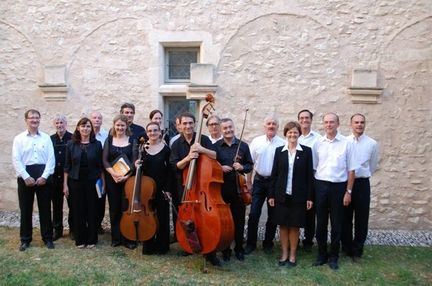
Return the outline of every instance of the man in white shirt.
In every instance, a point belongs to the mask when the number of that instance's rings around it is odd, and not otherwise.
[[[356,159],[358,167],[355,171],[355,179],[352,191],[351,199],[351,204],[345,208],[343,223],[342,242],[342,249],[356,262],[362,256],[364,244],[367,236],[370,205],[370,186],[369,177],[376,171],[378,163],[378,145],[376,141],[364,134],[366,122],[365,116],[361,114],[354,114],[351,118],[352,135],[348,136],[347,140],[352,143],[356,154]],[[354,215],[354,240],[352,234],[353,224],[353,213]]]
[[[14,138],[12,152],[13,165],[17,176],[19,205],[21,214],[20,223],[20,236],[21,244],[19,250],[24,251],[29,247],[32,240],[32,217],[34,197],[36,193],[38,206],[42,239],[49,250],[54,248],[53,240],[53,228],[51,218],[51,199],[49,187],[47,185],[50,175],[54,174],[55,162],[55,156],[52,142],[49,135],[39,131],[40,119],[40,111],[31,109],[25,112],[25,121],[27,126],[27,130],[19,134]]]
[[[220,122],[221,122],[220,118],[216,115],[212,115],[207,119],[206,123],[209,133],[209,138],[212,143],[213,144],[223,138],[221,130]]]
[[[170,139],[169,143],[169,147],[171,148],[174,142],[179,138],[180,138],[182,132],[182,128],[179,116],[177,116],[175,120],[175,123],[176,129],[178,133]]]
[[[250,145],[250,150],[254,164],[254,176],[252,198],[248,222],[248,231],[247,244],[245,248],[245,254],[249,254],[256,249],[258,226],[263,204],[267,199],[270,189],[270,178],[273,165],[274,155],[276,148],[285,144],[285,140],[277,135],[277,132],[279,124],[278,119],[274,116],[267,116],[264,120],[264,130],[265,134],[257,137],[253,139]],[[276,231],[277,226],[271,222],[271,213],[272,209],[267,203],[267,207],[268,215],[266,225],[265,238],[263,242],[263,249],[266,254],[271,254],[273,246],[273,241]],[[252,186],[252,172],[247,175],[247,184],[249,188]]]
[[[352,144],[343,136],[338,133],[337,129],[339,126],[339,117],[334,113],[326,113],[323,118],[325,132],[324,136],[316,141],[313,150],[315,177],[316,181],[315,192],[315,201],[317,221],[316,236],[318,247],[318,256],[313,266],[323,265],[328,262],[331,269],[338,270],[338,265],[339,251],[342,232],[342,223],[344,207],[350,204],[351,199],[352,187],[354,182],[356,165]],[[328,222],[329,216],[331,224],[331,243],[330,252],[327,251],[327,244]]]
[[[96,139],[100,142],[103,147],[106,140],[108,136],[108,132],[104,129],[102,128],[103,118],[101,113],[97,111],[93,111],[90,115],[90,119],[92,123]]]
[[[93,111],[90,115],[90,121],[92,122],[93,128],[95,135],[96,140],[98,140],[101,144],[103,146],[108,136],[108,132],[105,130],[101,128],[101,127],[103,123],[103,118],[101,113],[97,111]],[[106,193],[104,192],[102,196],[97,201],[97,215],[96,224],[98,232],[98,234],[103,234],[104,232],[102,225],[102,222],[105,215],[106,201]]]
[[[299,144],[301,144],[310,147],[312,150],[315,143],[321,136],[320,134],[312,130],[311,128],[313,117],[313,113],[307,109],[303,109],[298,114],[298,120],[301,127],[301,134],[298,140]],[[303,247],[306,251],[310,251],[312,247],[313,243],[313,239],[315,235],[315,206],[310,209],[306,211],[306,223],[304,229],[304,234]]]

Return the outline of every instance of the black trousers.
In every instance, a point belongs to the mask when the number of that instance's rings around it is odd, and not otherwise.
[[[97,205],[96,207],[97,194],[95,186],[96,180],[76,180],[69,178],[68,183],[70,192],[72,196],[72,207],[74,211],[74,225],[75,245],[85,245],[96,244],[98,240],[96,224],[96,213]]]
[[[245,211],[246,209],[245,205],[241,202],[239,198],[233,200],[230,204],[230,209],[233,217],[234,225],[234,238],[235,244],[234,251],[237,252],[244,252],[243,244],[244,238],[245,215]]]
[[[261,214],[263,205],[265,201],[266,203],[269,192],[270,184],[270,178],[264,178],[256,174],[255,176],[253,184],[252,203],[250,209],[248,224],[248,230],[247,245],[256,247],[259,221]],[[271,222],[272,210],[273,208],[269,206],[267,201],[267,206],[268,216],[266,224],[265,237],[263,243],[263,247],[273,247],[274,244],[273,241],[276,232],[277,226]]]
[[[353,187],[351,204],[343,210],[344,211],[342,241],[342,248],[348,255],[361,257],[363,253],[363,248],[367,237],[370,205],[370,185],[369,178],[356,178]],[[353,217],[354,219],[354,240],[353,237]]]
[[[17,179],[19,204],[20,210],[20,238],[22,243],[26,242],[29,243],[32,241],[32,219],[34,199],[35,194],[36,194],[39,213],[41,235],[42,239],[45,243],[52,240],[53,232],[51,217],[49,178],[46,185],[42,186],[27,187],[22,177]]]
[[[325,259],[329,257],[337,260],[339,256],[339,251],[342,232],[342,222],[344,209],[343,204],[343,199],[346,189],[346,182],[334,183],[326,181],[316,180],[315,197],[316,215],[317,219],[316,236],[318,247],[319,257]],[[330,253],[328,253],[327,248],[328,220],[330,216],[331,228],[331,240]]]
[[[314,205],[311,209],[306,211],[306,223],[304,229],[304,236],[303,245],[308,245],[312,246],[313,244],[313,240],[315,236],[316,220],[316,214],[315,207]]]
[[[123,212],[123,210],[127,208],[127,202],[125,202],[124,189],[125,182],[119,183],[115,183],[111,176],[108,172],[105,172],[106,193],[107,193],[109,205],[109,210],[111,230],[111,235],[112,243],[124,242],[125,240],[122,235],[120,229],[120,222]]]
[[[63,206],[64,202],[63,185],[63,175],[59,175],[53,174],[53,182],[51,190],[52,214],[52,219],[54,231],[61,234],[63,233]],[[68,221],[70,232],[72,232],[73,226],[73,216],[71,196],[67,196],[67,202],[69,211],[68,216]]]

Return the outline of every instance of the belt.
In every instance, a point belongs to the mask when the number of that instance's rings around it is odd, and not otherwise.
[[[255,173],[255,176],[259,179],[263,180],[267,180],[271,178],[270,176],[263,176],[258,173]]]

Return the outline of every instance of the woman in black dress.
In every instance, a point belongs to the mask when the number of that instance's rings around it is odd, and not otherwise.
[[[163,126],[163,115],[161,111],[159,110],[152,110],[149,115],[149,118],[151,122],[159,123],[157,124],[159,125],[161,130],[160,137],[165,144],[168,145],[170,140],[169,134],[168,133],[168,129],[164,129]]]
[[[154,204],[159,224],[158,229],[154,237],[149,240],[144,242],[142,254],[166,254],[169,250],[169,237],[170,233],[169,216],[169,203],[167,199],[171,196],[170,192],[168,190],[168,186],[170,182],[170,168],[169,162],[170,150],[168,146],[160,139],[161,131],[159,124],[151,121],[146,127],[146,131],[149,138],[148,143],[148,147],[143,157],[143,162],[142,169],[143,175],[148,176],[154,179],[157,187]]]
[[[132,139],[130,131],[127,124],[127,117],[123,115],[116,115],[113,120],[113,125],[110,131],[110,134],[105,142],[103,152],[103,163],[105,170],[106,192],[108,197],[112,239],[111,246],[116,247],[122,244],[131,249],[136,248],[136,243],[125,239],[121,234],[120,229],[120,222],[124,204],[125,206],[124,188],[125,182],[133,172],[132,169],[126,174],[121,174],[115,171],[112,166],[115,161],[120,155],[127,157],[132,168],[133,166],[132,162],[133,162],[137,159],[136,142]]]
[[[273,214],[273,223],[280,225],[280,238],[282,250],[282,254],[278,264],[281,266],[288,265],[290,268],[296,266],[296,254],[299,238],[299,228],[304,226],[306,219],[306,211],[312,207],[313,189],[313,168],[312,153],[310,147],[298,144],[298,138],[301,133],[300,125],[296,122],[288,122],[284,128],[284,135],[286,138],[286,145],[276,148],[271,178],[271,187],[268,201],[270,206],[274,207]]]
[[[67,143],[66,150],[66,156],[64,168],[64,182],[63,191],[66,197],[71,193],[72,202],[74,226],[75,245],[79,248],[85,248],[83,247],[93,248],[98,241],[96,222],[97,200],[96,182],[102,175],[102,147],[100,142],[96,140],[91,121],[87,118],[80,119],[72,136],[72,140]]]

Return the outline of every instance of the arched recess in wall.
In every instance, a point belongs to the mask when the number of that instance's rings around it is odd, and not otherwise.
[[[2,190],[0,196],[0,206],[7,208],[14,208],[17,204],[17,198],[16,187],[11,190],[11,186],[16,186],[16,184],[15,172],[11,163],[11,158],[12,142],[15,135],[25,129],[24,116],[25,110],[32,108],[38,108],[44,117],[46,109],[38,87],[39,81],[42,75],[42,71],[40,62],[40,58],[29,37],[24,33],[14,26],[0,19],[0,49],[1,53],[0,70],[0,91],[1,107],[0,120],[2,123],[2,135],[0,138],[0,171],[0,190]]]
[[[3,109],[12,112],[16,109],[20,114],[24,109],[32,107],[42,99],[36,95],[40,94],[37,83],[41,81],[43,71],[39,56],[29,37],[23,32],[14,26],[0,19],[0,36],[1,34],[0,49],[2,52],[2,61],[0,64],[0,95],[2,99],[2,105]]]
[[[219,101],[224,102],[219,106],[244,106],[244,102],[254,104],[250,107],[253,118],[264,118],[266,113],[276,112],[284,119],[294,119],[299,108],[309,108],[313,110],[318,106],[324,106],[345,97],[344,92],[334,92],[346,86],[345,73],[346,68],[340,57],[340,46],[337,40],[327,28],[317,21],[307,16],[291,14],[267,14],[254,19],[241,26],[224,47],[218,65],[218,74],[217,78]],[[226,113],[235,114],[239,110],[226,110]],[[261,125],[261,121],[256,119],[255,124]]]
[[[431,102],[432,86],[431,82],[432,76],[432,16],[428,16],[408,24],[394,34],[384,46],[380,60],[380,71],[384,76],[384,88],[383,101],[386,105],[385,119],[381,121],[387,133],[382,139],[382,156],[387,159],[381,163],[381,169],[385,172],[384,177],[389,179],[385,183],[395,196],[392,202],[404,206],[403,208],[390,205],[388,211],[396,210],[391,217],[396,222],[411,223],[413,229],[431,228],[432,214],[429,207],[432,202],[432,197],[428,192],[431,187],[430,174],[425,170],[431,170],[432,163],[430,155],[432,151],[430,124],[432,121]]]
[[[117,111],[122,102],[129,101],[133,102],[138,106],[147,100],[150,93],[149,75],[150,61],[148,61],[150,50],[148,42],[147,21],[131,17],[109,20],[98,26],[83,38],[80,45],[73,53],[68,70],[68,75],[70,86],[69,100],[80,102],[81,106],[75,106],[77,114],[86,113],[94,109],[102,111],[108,118],[108,122]]]

